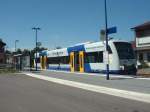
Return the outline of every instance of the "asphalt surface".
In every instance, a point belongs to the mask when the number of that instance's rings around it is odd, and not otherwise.
[[[39,71],[35,73],[37,74],[47,76],[55,78],[57,78],[61,79],[74,81],[79,82],[95,85],[107,87],[112,88],[124,90],[131,91],[133,91],[141,93],[145,93],[150,94],[150,80],[139,79],[135,78],[131,78],[117,77],[112,77],[112,75],[109,76],[111,77],[109,81],[105,79],[107,78],[105,77],[94,75],[77,74],[75,73],[67,73],[51,71]],[[97,74],[100,75],[102,74]]]
[[[98,93],[88,91],[80,89],[62,85],[37,79],[21,74],[0,74],[0,112],[150,112],[150,104],[131,100],[126,99]]]

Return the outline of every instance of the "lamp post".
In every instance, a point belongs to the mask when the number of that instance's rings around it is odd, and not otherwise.
[[[15,53],[16,51],[17,46],[16,43],[19,42],[19,40],[15,40]]]
[[[35,37],[36,49],[35,47],[36,51],[36,56],[35,60],[36,66],[36,72],[37,70],[37,31],[42,29],[38,27],[33,27],[32,30],[35,30]]]
[[[106,79],[109,80],[109,63],[108,56],[109,58],[108,45],[108,32],[107,19],[107,2],[108,1],[104,0],[105,6],[105,30],[106,34],[105,32],[106,42],[106,59],[107,57],[106,62],[106,76],[107,74]]]

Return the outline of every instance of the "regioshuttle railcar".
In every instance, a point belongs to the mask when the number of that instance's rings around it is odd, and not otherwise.
[[[105,73],[106,71],[106,62],[107,62],[105,50],[105,42],[94,42],[92,43],[88,43],[78,44],[74,46],[66,48],[58,49],[54,50],[44,51],[40,52],[37,60],[38,64],[38,68],[39,67],[42,69],[64,70],[65,70],[73,72],[75,71],[84,72],[101,72]],[[108,62],[109,64],[110,73],[120,74],[121,73],[127,73],[125,74],[132,73],[136,73],[136,61],[135,57],[134,52],[130,43],[125,41],[117,40],[109,40],[108,44],[109,44],[108,48],[109,56],[107,56],[109,60]]]

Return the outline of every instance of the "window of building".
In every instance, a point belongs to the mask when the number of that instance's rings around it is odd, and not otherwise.
[[[139,37],[143,37],[150,36],[150,29],[146,29],[144,30],[140,30],[136,32],[136,36]]]
[[[4,53],[4,48],[0,48],[0,53]]]
[[[148,52],[147,55],[147,61],[150,62],[150,52]]]
[[[3,63],[3,59],[0,59],[0,63]]]

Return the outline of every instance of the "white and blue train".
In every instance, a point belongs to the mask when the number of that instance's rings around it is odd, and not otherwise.
[[[80,44],[66,48],[57,49],[53,50],[46,50],[39,53],[38,54],[37,62],[40,69],[44,69],[61,70],[65,70],[73,72],[77,71],[80,72],[100,72],[104,73],[106,72],[106,68],[105,42],[92,42],[94,43],[88,42],[90,43],[86,43]],[[109,60],[108,61],[109,65],[110,73],[119,74],[126,73],[124,74],[132,73],[136,73],[136,61],[133,49],[132,50],[132,46],[129,42],[118,40],[109,40],[108,45],[109,45],[108,48],[109,55],[107,56]]]

